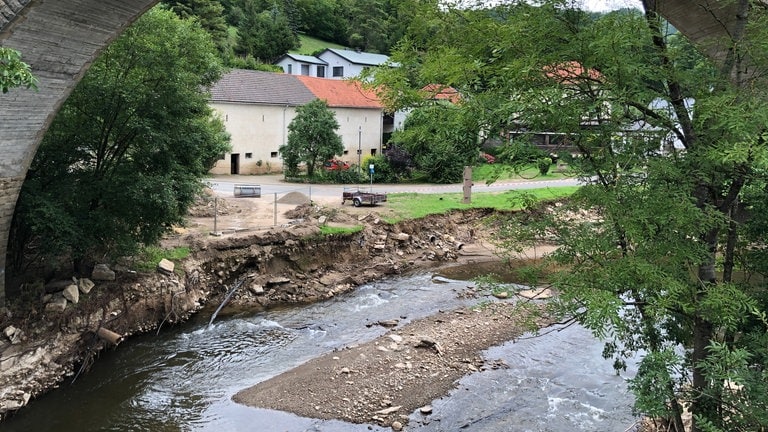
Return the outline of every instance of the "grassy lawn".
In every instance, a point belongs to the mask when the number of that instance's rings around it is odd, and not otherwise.
[[[311,55],[316,52],[323,50],[327,48],[331,48],[344,49],[343,46],[318,39],[304,35],[299,35],[301,45],[298,49],[290,51],[291,53],[298,54],[307,55]]]
[[[574,177],[566,172],[557,172],[555,165],[547,174],[542,176],[539,172],[537,166],[531,165],[516,173],[508,166],[500,164],[484,164],[473,167],[472,177],[474,182],[483,183],[489,179],[496,178],[497,181],[502,180],[522,180],[526,179],[547,180],[553,180]]]
[[[392,220],[387,222],[395,222],[399,220],[423,217],[430,214],[441,214],[454,209],[485,208],[491,208],[503,210],[512,210],[521,208],[522,202],[531,198],[538,201],[555,199],[569,196],[578,190],[577,186],[508,191],[495,193],[488,192],[482,193],[472,193],[471,204],[462,204],[463,194],[459,193],[434,194],[400,193],[388,194],[387,206],[398,215]]]

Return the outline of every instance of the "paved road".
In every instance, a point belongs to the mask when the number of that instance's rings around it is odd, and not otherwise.
[[[350,185],[304,184],[283,182],[283,175],[262,175],[256,176],[234,175],[222,175],[209,178],[209,183],[218,196],[227,197],[234,197],[234,186],[239,184],[252,185],[260,185],[263,198],[277,193],[278,197],[294,191],[310,196],[329,198],[336,197],[341,198],[342,193],[345,188],[363,188],[368,189],[372,185],[366,183]],[[550,187],[575,186],[580,184],[577,179],[562,179],[558,180],[502,181],[487,185],[483,183],[474,185],[472,192],[498,192],[510,190],[532,189]],[[462,184],[437,185],[425,184],[381,184],[373,183],[373,191],[392,193],[404,192],[429,193],[462,193]]]

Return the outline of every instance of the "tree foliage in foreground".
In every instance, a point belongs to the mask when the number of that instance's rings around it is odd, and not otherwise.
[[[464,167],[475,163],[479,153],[478,134],[479,130],[470,117],[463,116],[459,108],[447,102],[427,105],[413,110],[405,121],[404,128],[395,132],[390,143],[407,151],[417,169],[423,172],[428,182],[443,184],[461,182]]]
[[[0,46],[0,91],[5,94],[12,88],[20,87],[33,88],[36,86],[36,78],[32,75],[30,67],[21,60],[21,55],[18,51]]]
[[[299,164],[303,162],[306,167],[308,176],[312,177],[318,164],[322,166],[323,162],[342,153],[344,149],[341,137],[335,132],[340,127],[334,113],[324,100],[316,99],[296,109],[296,116],[288,126],[288,135],[287,144],[280,147],[280,152],[282,156],[287,175],[294,176],[298,174]]]
[[[537,7],[520,1],[487,9],[434,8],[399,46],[391,58],[402,67],[380,71],[376,81],[389,91],[384,99],[394,108],[421,104],[419,88],[437,82],[460,90],[462,114],[493,136],[505,136],[508,131],[561,133],[568,136],[578,156],[570,164],[586,185],[566,204],[544,212],[533,209],[510,221],[500,235],[511,252],[546,239],[559,247],[549,258],[565,271],[550,278],[559,295],[550,312],[583,325],[605,341],[605,355],[621,368],[628,357],[638,353],[644,358],[630,386],[636,395],[636,411],[667,422],[670,430],[683,431],[682,409],[687,405],[693,414],[692,431],[761,431],[768,422],[768,321],[767,248],[768,208],[768,96],[765,83],[768,70],[768,25],[765,7],[742,0],[735,3],[750,10],[739,15],[744,31],[730,34],[734,38],[717,41],[730,55],[715,62],[702,56],[680,35],[669,30],[647,1],[645,12],[621,10],[596,19],[561,2],[545,2]]]
[[[143,16],[102,53],[62,107],[45,136],[35,156],[22,189],[12,226],[9,259],[11,270],[18,272],[49,257],[68,255],[77,263],[100,257],[133,252],[141,244],[154,244],[173,225],[182,223],[187,210],[201,189],[201,180],[218,157],[228,149],[228,137],[221,121],[213,116],[203,89],[216,81],[222,72],[212,40],[196,23],[181,20],[167,10],[155,8]]]

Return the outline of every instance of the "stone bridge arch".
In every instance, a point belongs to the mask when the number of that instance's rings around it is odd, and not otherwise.
[[[28,169],[44,133],[61,105],[98,54],[128,26],[158,1],[154,0],[0,0],[0,45],[21,51],[25,62],[31,66],[34,74],[39,80],[38,91],[19,89],[0,95],[0,306],[5,303],[5,264],[10,225],[18,195]],[[735,20],[735,8],[731,2],[708,0],[647,0],[657,2],[661,13],[681,31],[700,43],[713,36],[725,36],[732,31]],[[719,51],[715,49],[710,52],[717,57]]]

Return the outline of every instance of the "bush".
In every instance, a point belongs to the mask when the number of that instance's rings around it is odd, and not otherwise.
[[[540,174],[543,175],[549,174],[548,173],[552,165],[552,159],[548,156],[544,156],[546,157],[542,157],[537,160],[537,166]]]
[[[369,165],[373,163],[374,167],[373,183],[394,183],[398,181],[398,176],[389,161],[387,157],[378,155],[365,158],[363,165],[363,174],[370,182],[370,176]]]

